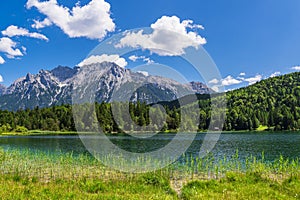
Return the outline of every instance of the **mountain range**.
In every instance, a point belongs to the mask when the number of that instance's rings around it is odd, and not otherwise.
[[[104,62],[74,68],[59,66],[52,70],[40,70],[38,74],[31,74],[29,73],[25,76],[18,79],[8,87],[0,85],[0,110],[7,110],[32,109],[36,107],[46,107],[64,104],[71,104],[74,96],[74,92],[83,94],[89,89],[93,89],[93,97],[96,102],[129,101],[143,101],[147,103],[153,103],[161,101],[170,101],[189,94],[207,94],[213,91],[201,82],[192,82],[184,84],[167,78],[156,76],[147,76],[143,73],[139,72],[134,72],[128,69],[123,68],[111,62]],[[84,95],[83,100],[87,97]]]

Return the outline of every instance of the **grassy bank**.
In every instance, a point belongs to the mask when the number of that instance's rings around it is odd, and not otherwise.
[[[141,174],[137,175],[123,173],[111,170],[105,167],[99,162],[88,155],[81,155],[73,156],[73,154],[66,154],[56,155],[40,152],[18,151],[13,150],[6,152],[0,150],[0,195],[1,199],[177,199],[177,194],[170,186],[168,176],[162,171],[154,173]]]
[[[8,132],[0,133],[0,137],[3,136],[72,136],[80,134],[80,135],[85,134],[89,135],[95,133],[87,132],[83,132],[63,131],[49,131],[33,130],[29,130],[31,131],[23,132]],[[264,134],[273,133],[283,133],[281,132],[290,133],[300,133],[300,131],[299,130],[289,131],[275,131],[264,129],[260,129],[262,130],[255,130],[249,131],[245,130],[235,131],[222,131],[222,134],[226,134],[231,133],[229,134],[235,133],[239,134],[248,133],[254,133],[252,134],[259,133],[266,133]],[[164,132],[160,132],[157,134],[176,134],[176,131],[166,131]],[[119,133],[115,132],[117,133],[106,133],[106,135],[125,135],[125,133]],[[200,131],[202,132],[198,132],[198,134],[205,134],[208,132],[204,131]],[[194,133],[186,132],[192,134]]]
[[[10,132],[4,132],[0,134],[0,136],[28,136],[43,135],[47,136],[52,135],[78,135],[78,132],[66,131],[50,131],[34,130],[28,130],[30,131],[22,132],[16,132],[12,131]]]
[[[207,181],[200,180],[192,181],[185,185],[182,190],[181,197],[183,199],[196,199],[194,200],[203,199],[265,199],[299,199],[300,191],[300,180],[298,175],[289,176],[283,179],[278,179],[280,180],[270,178],[262,177],[262,175],[258,173],[248,173],[244,174],[235,172],[227,173],[226,177],[219,180],[205,180]]]
[[[285,159],[281,156],[273,162],[265,162],[262,154],[261,158],[250,157],[244,162],[240,162],[237,154],[230,159],[225,158],[221,160],[215,161],[214,158],[209,156],[203,159],[193,159],[185,157],[186,162],[177,163],[160,170],[143,174],[123,173],[104,167],[100,162],[88,155],[58,154],[52,154],[40,152],[18,151],[14,150],[6,151],[0,150],[0,197],[3,199],[250,199],[248,198],[257,199],[296,199],[300,194],[300,165],[299,160],[293,160]]]
[[[90,180],[82,179],[72,180],[74,181],[58,180],[46,183],[26,178],[13,178],[1,177],[0,182],[1,186],[0,195],[2,199],[159,199],[176,199],[177,197],[175,192],[170,189],[169,185],[160,183],[156,184],[148,183],[143,177],[130,180],[108,180],[104,181],[100,179],[94,179]]]

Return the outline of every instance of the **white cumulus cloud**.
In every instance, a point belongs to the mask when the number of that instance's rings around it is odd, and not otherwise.
[[[49,21],[42,23],[42,26],[47,24],[52,23],[59,27],[65,34],[72,38],[81,37],[86,37],[90,39],[102,39],[106,36],[108,32],[111,32],[115,30],[115,25],[110,15],[110,4],[102,0],[91,0],[87,5],[81,6],[77,4],[72,8],[70,9],[64,6],[58,4],[57,0],[42,1],[36,0],[28,0],[26,6],[29,9],[33,7],[37,8],[40,13],[44,14]],[[38,26],[36,22],[35,21],[35,26]]]
[[[162,56],[177,56],[185,54],[185,49],[189,47],[193,47],[198,49],[200,45],[206,44],[206,39],[201,36],[195,31],[188,29],[203,29],[203,26],[199,25],[195,25],[192,20],[185,20],[181,21],[177,16],[163,16],[150,26],[153,30],[153,32],[149,34],[145,33],[141,30],[137,32],[126,32],[124,36],[116,46],[117,48],[125,47],[129,47],[147,49]]]
[[[142,56],[131,55],[129,58],[128,56],[129,60],[130,60],[134,62],[136,62],[138,60],[142,60],[148,64],[151,64],[155,62],[148,57]]]
[[[0,56],[0,64],[4,64],[5,63],[5,59],[4,61],[3,57]]]
[[[8,29],[2,31],[1,33],[5,36],[11,37],[18,36],[24,36],[39,39],[48,41],[49,39],[44,35],[39,33],[33,32],[32,33],[28,30],[24,28],[13,25],[10,26],[6,28]]]
[[[230,75],[225,78],[223,79],[222,80],[221,82],[223,86],[228,86],[238,84],[242,82],[243,81],[234,78]]]
[[[245,76],[247,74],[244,72],[242,72],[238,75],[241,76]]]
[[[295,70],[300,71],[300,66],[295,66],[291,68],[291,69]]]
[[[220,89],[219,86],[215,85],[216,86],[212,86],[211,89],[216,92],[219,92]]]
[[[146,71],[137,71],[137,73],[143,74],[145,76],[149,76],[149,73]]]
[[[20,49],[16,48],[17,45],[18,44],[9,38],[7,37],[3,37],[1,38],[0,39],[0,52],[1,52],[5,53],[8,58],[14,58],[18,56],[23,56],[23,54]]]
[[[0,74],[0,82],[3,82],[4,80],[2,76]]]
[[[274,77],[280,75],[282,73],[278,71],[276,72],[275,72],[270,75],[270,77]]]
[[[244,80],[250,84],[248,85],[251,85],[262,80],[262,75],[258,75],[260,74],[257,75],[253,77],[247,78]]]
[[[215,79],[210,80],[208,83],[211,84],[218,84],[219,82],[219,80],[215,78]]]
[[[141,57],[139,57],[135,55],[131,55],[129,58],[128,56],[129,60],[130,60],[134,62],[135,62]]]
[[[33,20],[34,22],[35,23],[31,25],[32,28],[39,29],[49,26],[53,25],[52,24],[52,22],[47,18],[46,18],[42,21],[37,20]]]
[[[212,87],[227,86],[236,85],[242,83],[247,83],[250,85],[251,85],[262,80],[263,79],[262,75],[258,74],[257,75],[253,77],[250,77],[246,78],[242,76],[245,76],[240,73],[238,77],[233,77],[232,75],[228,75],[228,76],[224,78],[219,81],[218,79],[213,79],[207,82],[213,86],[209,86]],[[275,76],[276,74],[276,76],[280,74],[280,72],[276,72],[272,74]]]
[[[128,62],[127,64],[126,60],[118,55],[114,54],[114,55],[101,54],[103,55],[93,55],[79,63],[78,66],[81,67],[85,65],[88,65],[96,63],[108,62],[112,62],[116,64],[121,67],[123,67],[127,66]]]
[[[142,60],[148,64],[150,64],[154,63],[154,61],[147,57]]]

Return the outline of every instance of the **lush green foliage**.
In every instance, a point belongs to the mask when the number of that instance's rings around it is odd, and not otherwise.
[[[112,103],[95,103],[96,116],[91,115],[91,111],[94,107],[87,104],[82,106],[84,111],[83,113],[81,108],[76,114],[79,118],[80,123],[75,127],[71,105],[64,105],[47,108],[37,108],[33,110],[21,110],[14,112],[4,111],[0,111],[0,133],[20,130],[20,126],[24,127],[22,133],[26,130],[74,131],[78,128],[89,131],[96,130],[98,120],[103,131],[108,133],[117,132],[124,130],[139,131],[132,125],[136,124],[142,127],[150,124],[155,131],[159,126],[162,131],[176,131],[181,127],[180,131],[199,130],[207,130],[211,120],[211,100],[208,95],[198,95],[198,101],[200,109],[200,113],[195,113],[195,103],[188,103],[189,97],[181,98],[182,102],[186,101],[184,107],[189,114],[182,119],[178,101],[168,102],[160,102],[164,109],[158,107],[153,108],[141,102],[133,103],[122,103],[114,103],[114,116],[112,113]],[[227,100],[226,119],[224,130],[262,130],[266,129],[283,130],[300,130],[300,72],[267,79],[250,86],[226,93]],[[128,123],[121,117],[116,116],[128,111],[128,107],[130,118],[134,123]],[[151,121],[149,115],[155,116]],[[200,118],[195,124],[194,122],[199,117]],[[167,116],[163,115],[166,110]],[[161,124],[162,120],[166,123]]]
[[[228,130],[236,130],[255,129],[260,125],[264,125],[277,130],[292,130],[300,128],[300,72],[290,74],[276,77],[264,80],[254,85],[227,93],[228,105],[228,111],[225,129]]]
[[[0,112],[0,132],[4,132],[16,130],[19,125],[25,127],[29,130],[51,130],[55,131],[62,130],[73,130],[75,129],[72,117],[71,106],[65,105],[64,106],[60,106],[48,108],[41,109],[37,107],[36,109],[32,110],[26,109],[28,110],[20,110],[15,112],[3,111]]]

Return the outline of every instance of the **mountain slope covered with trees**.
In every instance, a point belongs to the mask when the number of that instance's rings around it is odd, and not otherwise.
[[[264,125],[277,130],[283,130],[300,129],[300,73],[298,72],[276,77],[267,79],[253,85],[233,91],[227,93],[227,106],[228,110],[225,128],[227,130],[243,130],[257,127],[259,125]]]

